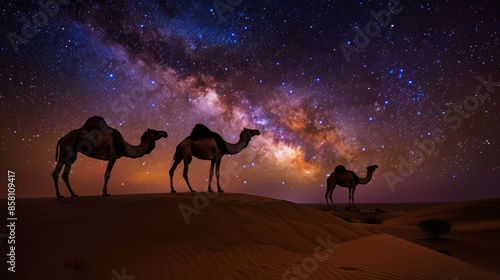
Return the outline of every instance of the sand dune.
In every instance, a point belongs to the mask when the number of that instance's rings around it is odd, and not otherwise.
[[[498,236],[500,236],[500,199],[484,199],[480,200],[448,203],[431,207],[427,207],[416,211],[408,212],[390,213],[386,216],[392,215],[397,217],[384,220],[382,225],[364,225],[363,227],[373,231],[378,231],[393,235],[428,247],[427,241],[422,239],[425,235],[419,230],[417,226],[420,221],[429,218],[437,218],[446,220],[451,222],[453,226],[451,233],[446,236],[446,239],[434,242],[433,249],[446,250],[456,258],[475,265],[490,272],[500,275],[500,267],[498,261],[500,257],[498,250],[500,243]]]
[[[295,279],[347,279],[457,279],[494,279],[498,278],[464,262],[386,234],[375,234],[359,225],[346,222],[328,213],[289,202],[241,194],[222,194],[213,199],[196,201],[200,213],[191,215],[187,224],[179,209],[180,205],[194,207],[192,193],[176,194],[158,194],[103,197],[83,197],[72,199],[18,199],[18,226],[16,230],[18,242],[18,279],[117,279],[124,274],[140,279]]]

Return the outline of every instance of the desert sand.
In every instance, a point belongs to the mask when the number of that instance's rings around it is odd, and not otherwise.
[[[484,199],[471,201],[446,203],[396,203],[374,204],[358,204],[359,211],[346,211],[347,204],[340,204],[335,208],[329,208],[322,204],[307,205],[310,207],[324,211],[357,224],[373,232],[380,232],[392,235],[426,247],[429,247],[427,236],[420,231],[417,225],[422,219],[435,218],[447,220],[453,224],[452,231],[441,239],[431,241],[432,250],[440,251],[471,264],[491,273],[498,275],[500,280],[500,239],[500,199]],[[369,224],[363,219],[370,218],[381,224]]]
[[[460,212],[462,206],[450,207],[440,205],[405,213],[408,217],[385,212],[378,214],[387,216],[382,225],[371,225],[346,221],[327,211],[285,201],[249,195],[224,193],[214,198],[193,200],[194,194],[189,193],[171,194],[123,195],[107,197],[51,198],[17,199],[17,279],[204,279],[439,279],[499,279],[498,274],[400,238],[384,233],[383,228],[414,227],[420,218],[450,211]],[[460,234],[473,236],[479,232],[476,221],[481,216],[482,234],[498,233],[498,217],[492,214],[486,218],[485,214],[461,219],[456,226]],[[178,207],[199,211],[188,217],[188,224]],[[0,244],[3,252],[7,249],[4,242]]]

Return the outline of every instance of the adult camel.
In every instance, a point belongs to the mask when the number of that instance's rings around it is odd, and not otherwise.
[[[72,164],[76,161],[78,152],[83,154],[91,158],[108,161],[108,163],[104,178],[104,184],[102,196],[107,196],[111,195],[107,191],[107,186],[113,166],[118,158],[125,157],[138,158],[150,153],[155,147],[155,141],[168,137],[166,132],[149,129],[142,135],[140,144],[137,146],[132,145],[125,141],[120,132],[108,126],[103,118],[98,116],[95,116],[88,119],[81,128],[73,130],[58,140],[56,148],[56,159],[57,163],[52,175],[55,186],[57,198],[63,198],[59,191],[58,182],[60,172],[64,166],[62,177],[72,197],[79,197],[72,190],[69,181],[69,175]]]
[[[216,169],[216,174],[217,188],[220,193],[224,192],[221,188],[219,183],[220,171],[220,166],[222,157],[227,154],[237,154],[247,147],[252,137],[260,134],[259,130],[250,129],[244,128],[240,134],[239,141],[233,144],[227,142],[218,134],[212,131],[202,124],[197,124],[193,129],[191,135],[184,139],[176,148],[173,164],[169,172],[170,178],[171,192],[174,193],[176,192],[173,186],[173,178],[175,170],[182,160],[184,164],[183,176],[191,192],[195,192],[190,185],[188,177],[188,169],[193,157],[203,160],[211,160],[211,165],[209,175],[209,179],[208,192],[212,192],[211,183],[213,177],[214,165]]]
[[[327,190],[325,196],[326,202],[329,207],[328,195],[332,203],[332,207],[336,207],[333,203],[332,196],[333,191],[337,185],[348,188],[349,190],[349,207],[351,207],[351,200],[352,202],[352,206],[355,207],[354,202],[354,193],[358,184],[367,184],[371,181],[373,173],[378,167],[378,165],[367,166],[367,176],[364,178],[359,178],[353,171],[347,170],[344,166],[340,165],[335,168],[333,173],[331,173],[327,180]]]

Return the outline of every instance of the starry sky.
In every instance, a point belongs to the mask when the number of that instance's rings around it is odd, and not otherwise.
[[[500,196],[500,115],[500,47],[500,4],[496,1],[330,1],[322,0],[300,1],[204,1],[158,1],[46,0],[43,8],[35,1],[2,1],[0,31],[1,135],[2,170],[16,171],[17,197],[50,197],[55,195],[51,174],[55,164],[55,147],[58,139],[94,115],[102,116],[110,126],[118,129],[129,143],[137,145],[143,132],[148,128],[167,131],[169,138],[158,140],[156,150],[140,159],[121,158],[115,165],[109,184],[110,194],[160,193],[169,191],[168,173],[176,145],[189,134],[196,123],[203,123],[230,142],[236,142],[243,127],[259,129],[262,134],[253,138],[248,147],[239,154],[225,157],[222,162],[222,186],[225,191],[262,195],[299,202],[323,202],[327,176],[340,163],[364,177],[367,165],[380,165],[369,185],[359,186],[356,192],[356,202],[400,202],[453,201]],[[106,163],[80,155],[70,174],[73,190],[80,195],[100,195]],[[206,191],[210,162],[194,160],[190,169],[190,180],[195,190]],[[180,165],[174,180],[176,191],[189,191],[182,178]],[[347,188],[336,188],[333,201],[347,202]],[[61,180],[61,193],[68,196],[67,190]]]

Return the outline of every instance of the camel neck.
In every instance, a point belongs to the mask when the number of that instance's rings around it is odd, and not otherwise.
[[[150,153],[154,148],[155,146],[155,142],[149,139],[145,139],[144,141],[140,141],[142,142],[137,146],[132,145],[127,142],[125,142],[126,150],[124,155],[125,157],[134,158],[138,158]]]
[[[227,149],[226,154],[237,154],[243,150],[245,148],[246,148],[250,140],[249,138],[245,137],[240,137],[239,141],[237,143],[231,144],[233,143],[227,143],[226,141]]]
[[[359,184],[367,184],[371,181],[372,177],[373,171],[368,171],[368,172],[365,178],[359,178]]]

